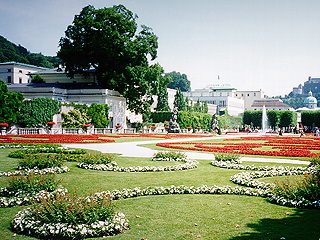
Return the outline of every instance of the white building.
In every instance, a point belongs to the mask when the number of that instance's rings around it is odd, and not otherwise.
[[[235,96],[237,98],[243,99],[244,101],[244,110],[251,110],[251,106],[255,100],[259,100],[264,98],[264,94],[261,89],[258,91],[236,91]]]
[[[236,97],[236,89],[229,86],[230,85],[218,85],[210,86],[204,89],[197,89],[193,91],[187,92],[183,92],[183,95],[194,101],[198,101],[198,100],[202,102],[206,101],[207,103],[217,105],[218,111],[226,109],[231,116],[237,116],[241,115],[244,111],[244,99]]]
[[[55,99],[62,102],[72,102],[82,104],[89,104],[93,103],[106,104],[110,107],[109,114],[110,126],[111,128],[118,124],[122,125],[124,129],[127,128],[127,116],[130,121],[141,121],[142,117],[137,116],[131,113],[126,111],[126,99],[116,91],[101,88],[95,83],[95,79],[92,74],[85,78],[81,75],[75,75],[73,79],[68,78],[65,72],[61,68],[51,69],[45,69],[41,68],[33,72],[28,72],[26,76],[30,79],[32,75],[39,74],[44,79],[45,83],[21,83],[12,82],[12,84],[8,85],[9,90],[13,92],[18,92],[22,93],[25,99],[46,98]]]
[[[25,84],[30,82],[30,75],[28,75],[28,74],[37,72],[43,70],[47,70],[47,68],[39,67],[31,65],[21,63],[13,62],[7,62],[3,63],[0,63],[0,79],[1,79],[8,84]]]

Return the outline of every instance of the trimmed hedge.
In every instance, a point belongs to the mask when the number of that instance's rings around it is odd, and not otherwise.
[[[267,114],[269,125],[272,127],[276,127],[274,126],[279,125],[279,127],[283,127],[296,126],[297,122],[297,112],[287,111],[267,110]],[[251,125],[251,123],[256,127],[261,127],[262,123],[262,111],[260,110],[255,111],[249,110],[248,110],[244,112],[243,117],[243,124],[246,125]]]
[[[195,112],[191,112],[179,111],[178,113],[178,117],[177,121],[180,126],[181,129],[185,129],[190,126],[194,129],[198,128],[196,127],[200,127],[203,129],[210,129],[211,125],[212,115],[203,113]],[[157,112],[152,112],[151,115],[151,120],[153,123],[157,123],[161,122],[170,121],[171,115],[172,117],[172,112],[166,111],[161,111]]]
[[[304,111],[302,112],[301,113],[301,119],[302,125],[307,126],[310,128],[312,128],[313,124],[316,126],[320,127],[320,111]]]

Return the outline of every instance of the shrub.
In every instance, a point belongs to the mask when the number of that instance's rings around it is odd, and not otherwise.
[[[6,188],[8,193],[14,193],[20,191],[28,192],[29,193],[33,193],[38,192],[42,190],[52,191],[56,189],[58,185],[59,181],[55,180],[55,175],[51,174],[47,174],[45,175],[36,175],[20,176],[16,176],[9,178],[8,185],[10,185]]]
[[[93,154],[87,154],[83,156],[82,163],[91,164],[108,164],[114,161],[114,154],[99,153],[95,153]]]
[[[25,155],[19,162],[18,168],[21,169],[28,169],[35,168],[40,169],[56,167],[61,167],[64,159],[57,154],[48,154],[40,153],[38,154],[25,154]]]
[[[314,174],[305,174],[303,179],[300,181],[290,181],[288,180],[281,182],[276,183],[276,186],[272,189],[275,195],[297,201],[300,201],[304,199],[311,201],[311,202],[320,200],[320,173],[318,172]]]
[[[184,153],[176,152],[158,152],[154,155],[153,160],[156,160],[161,159],[163,162],[163,160],[172,161],[182,160],[186,159],[186,155]]]
[[[73,150],[60,148],[52,147],[46,147],[44,148],[25,149],[23,149],[15,150],[11,152],[10,152],[8,156],[14,158],[22,158],[29,154],[43,153],[47,153],[66,154],[85,154],[86,152],[85,150],[81,149],[75,149]]]
[[[241,157],[237,154],[233,153],[229,153],[217,152],[218,153],[214,153],[215,159],[217,161],[230,161],[232,163],[241,163],[240,158]]]
[[[320,156],[317,156],[310,159],[310,165],[312,166],[316,166],[314,167],[320,168]]]
[[[75,225],[84,224],[91,224],[97,221],[103,221],[110,220],[114,213],[114,207],[109,197],[99,198],[90,197],[84,198],[74,198],[67,194],[65,195],[57,196],[56,198],[52,198],[42,199],[40,203],[32,206],[30,211],[33,212],[36,221],[39,221],[43,223],[66,223]]]

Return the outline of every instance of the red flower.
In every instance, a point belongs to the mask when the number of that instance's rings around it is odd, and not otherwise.
[[[53,125],[56,124],[56,123],[52,121],[49,121],[45,124],[49,125]]]
[[[0,127],[8,127],[10,125],[7,123],[0,123]]]
[[[88,124],[84,124],[81,126],[86,127],[90,127],[92,125]]]

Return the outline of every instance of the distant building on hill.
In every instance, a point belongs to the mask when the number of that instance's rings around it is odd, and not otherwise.
[[[310,91],[315,94],[316,93],[320,93],[320,78],[313,78],[309,76],[308,79],[303,85],[301,84],[300,83],[298,87],[294,87],[292,91],[289,95],[300,97],[307,97]]]

